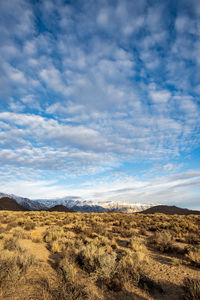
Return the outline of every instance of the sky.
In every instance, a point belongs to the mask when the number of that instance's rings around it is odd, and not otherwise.
[[[11,193],[33,199],[75,196],[96,201],[111,201],[131,203],[154,203],[174,205],[196,209],[200,209],[200,11],[200,1],[196,0],[163,1],[145,0],[75,0],[71,1],[57,0],[0,0],[0,192]]]

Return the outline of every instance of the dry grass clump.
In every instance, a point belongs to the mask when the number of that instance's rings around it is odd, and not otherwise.
[[[196,245],[200,244],[200,238],[199,234],[191,233],[190,232],[188,233],[184,236],[184,242],[188,244]]]
[[[149,241],[149,245],[152,246],[153,246],[158,250],[163,253],[171,253],[175,254],[182,255],[186,254],[188,252],[187,247],[185,247],[183,248],[178,245],[176,245],[173,237],[169,231],[160,231],[162,232],[157,232],[153,234],[155,235],[150,236]]]
[[[90,274],[90,273],[95,272],[99,262],[98,263],[98,258],[102,255],[110,250],[109,247],[105,247],[101,246],[95,241],[95,242],[88,243],[88,244],[82,247],[78,256],[77,260],[81,268],[83,269]]]
[[[36,226],[34,222],[30,221],[27,221],[24,225],[24,229],[28,231],[35,229]]]
[[[53,253],[58,253],[62,252],[66,249],[67,243],[67,239],[65,238],[65,234],[63,229],[60,227],[56,226],[48,229],[47,230],[44,235],[43,238],[43,239],[48,245],[49,250]]]
[[[12,235],[13,234],[9,234],[5,235],[6,234],[2,235],[1,236],[0,245],[0,249],[2,249],[12,251],[16,251],[23,252],[23,251],[18,242],[18,238]]]
[[[130,240],[130,246],[129,246],[137,256],[137,260],[139,261],[143,261],[147,262],[148,260],[148,252],[146,247],[144,243],[141,239],[137,238],[134,238]]]
[[[110,282],[115,274],[117,262],[116,263],[117,254],[114,252],[111,253],[105,252],[96,257],[96,262],[97,264],[94,272],[91,276],[93,280],[104,283],[106,282]]]
[[[185,280],[185,288],[186,294],[185,299],[188,300],[200,300],[200,280],[187,278]]]
[[[32,232],[30,237],[32,241],[32,242],[37,243],[42,243],[43,240],[41,235],[39,234],[35,231],[33,232]]]
[[[13,228],[19,227],[23,228],[28,231],[34,229],[36,225],[31,219],[30,217],[25,218],[23,215],[23,217],[19,216],[19,218],[16,214],[16,217],[9,221],[7,221],[7,228],[5,229],[9,230]]]
[[[164,252],[170,252],[172,250],[173,244],[173,239],[171,233],[167,231],[160,231],[162,232],[157,232],[153,235],[151,236],[149,240],[150,244],[151,245],[155,246],[159,251]]]
[[[122,238],[129,238],[133,237],[135,233],[133,229],[133,231],[130,229],[128,229],[122,228],[119,232]]]
[[[19,239],[28,239],[30,238],[30,234],[28,232],[24,231],[25,230],[21,227],[17,226],[16,228],[12,228],[10,231],[11,234],[15,237]]]
[[[187,255],[186,255],[190,260],[196,267],[200,267],[200,246],[195,246],[197,247],[194,247],[189,250]]]
[[[17,222],[18,226],[24,226],[24,225],[26,221],[27,220],[23,217],[19,217],[21,218],[17,218]]]
[[[119,280],[122,280],[123,286],[126,286],[128,284],[133,284],[137,285],[139,282],[142,271],[142,262],[140,259],[140,254],[136,252],[127,251],[125,255],[123,255],[121,259],[119,261],[117,269],[117,276]]]
[[[176,257],[172,257],[171,260],[171,264],[172,266],[176,266],[177,267],[181,265],[181,260]]]
[[[57,240],[65,236],[63,229],[60,227],[56,226],[54,227],[50,227],[45,233],[43,238],[45,242],[50,243]]]
[[[0,255],[0,270],[1,268],[0,277],[0,287],[5,286],[10,283],[13,284],[24,274],[26,273],[28,269],[31,265],[35,264],[35,261],[34,256],[30,256],[25,254],[21,254],[20,252],[5,250]]]
[[[66,300],[64,299],[74,300],[78,299],[80,300],[89,299],[93,300],[98,299],[98,296],[91,293],[89,293],[89,291],[84,283],[82,283],[79,276],[77,267],[74,262],[70,260],[69,256],[65,256],[60,262],[57,269],[58,274],[59,278],[59,283],[57,291],[57,299]]]
[[[51,252],[54,253],[60,253],[64,251],[66,247],[65,248],[65,244],[61,241],[57,240],[59,241],[53,241],[51,244]]]
[[[29,268],[36,263],[35,257],[26,253],[24,249],[21,248],[18,242],[18,239],[10,234],[1,238],[0,243],[0,290],[3,297],[6,297],[6,294],[14,292],[14,289],[20,280],[26,273]]]
[[[82,248],[77,257],[78,264],[82,269],[88,273],[90,277],[96,284],[102,288],[105,287],[111,290],[116,292],[122,290],[128,285],[134,284],[138,284],[142,271],[142,265],[146,262],[147,252],[146,247],[142,243],[135,240],[132,244],[132,249],[125,249],[127,250],[122,252],[116,253],[110,245],[111,241],[107,240],[107,245],[103,244],[105,240],[100,238],[96,238],[84,246]]]
[[[5,228],[2,226],[0,226],[0,234],[5,232]]]

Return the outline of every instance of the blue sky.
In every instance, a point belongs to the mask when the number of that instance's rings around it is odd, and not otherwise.
[[[196,0],[164,1],[128,1],[124,0],[108,1],[93,0],[71,1],[49,1],[8,0],[0,2],[0,155],[0,192],[11,193],[32,198],[48,198],[68,196],[78,196],[99,201],[112,201],[173,204],[181,206],[200,209],[200,166],[199,133],[200,121],[200,2]]]

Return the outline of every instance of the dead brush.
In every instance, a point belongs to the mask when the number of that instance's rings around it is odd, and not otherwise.
[[[62,240],[55,240],[57,241],[53,241],[51,244],[51,252],[54,253],[59,253],[63,252],[66,248],[65,243],[62,242]]]
[[[25,232],[23,228],[18,226],[18,227],[12,229],[10,232],[15,238],[22,239],[30,239],[30,234],[29,234],[26,232]]]
[[[5,250],[14,251],[19,251],[21,253],[25,252],[24,251],[20,246],[18,240],[18,238],[17,237],[13,237],[10,233],[9,235],[4,236],[2,240],[1,239],[0,248],[1,248]]]
[[[66,256],[60,261],[59,266],[59,267],[62,271],[65,277],[65,279],[71,282],[75,282],[76,281],[77,273],[77,268],[74,262],[67,256]]]
[[[164,253],[165,252],[171,252],[173,247],[173,239],[171,235],[168,231],[160,231],[162,232],[157,232],[149,238],[149,244],[154,246],[160,251]]]
[[[197,266],[195,267],[200,267],[200,246],[195,246],[197,247],[192,247],[192,248],[188,250],[188,254],[185,255],[189,258],[193,265]]]
[[[31,238],[32,242],[37,243],[41,243],[42,241],[42,237],[40,235],[33,233],[31,236]]]
[[[139,281],[142,270],[142,266],[146,260],[145,258],[146,254],[144,250],[144,246],[137,246],[134,250],[128,249],[123,255],[119,257],[116,252],[113,251],[112,247],[108,246],[103,246],[99,245],[100,241],[96,240],[95,244],[93,240],[93,242],[84,246],[82,250],[78,253],[77,261],[80,267],[89,274],[90,278],[97,283],[97,285],[101,287],[105,286],[109,289],[115,291],[119,291],[129,284],[131,286],[132,284],[137,285]]]
[[[141,239],[134,237],[136,238],[131,239],[129,243],[129,246],[137,256],[137,260],[145,262],[149,261],[148,260],[148,251],[144,243]]]
[[[101,245],[101,241],[98,239],[96,239],[91,242],[83,246],[78,255],[77,260],[78,263],[82,269],[83,269],[90,274],[91,273],[95,272],[97,267],[98,267],[99,261],[98,263],[98,258],[106,253],[112,253],[113,250],[112,250],[111,246],[107,245],[108,246],[103,246]]]
[[[5,232],[5,228],[1,226],[0,227],[0,234]]]
[[[24,225],[24,229],[28,231],[31,230],[35,229],[36,226],[34,222],[30,221],[26,222]]]
[[[196,279],[194,279],[186,278],[184,284],[184,288],[186,293],[185,298],[187,300],[200,300],[200,280]]]
[[[185,242],[192,245],[198,245],[200,243],[200,239],[199,234],[191,233],[187,233],[189,234],[185,235]]]
[[[119,234],[120,234],[122,238],[130,238],[134,236],[134,231],[130,230],[132,229],[121,228],[120,232],[119,230]]]
[[[92,280],[93,280],[99,284],[104,284],[109,285],[115,274],[116,270],[117,263],[116,261],[117,255],[115,252],[109,253],[105,252],[100,255],[96,257],[96,267],[94,272],[90,274]]]
[[[122,287],[128,285],[138,285],[140,279],[142,267],[141,262],[138,258],[139,257],[135,252],[134,254],[131,250],[127,251],[125,255],[123,255],[119,261],[118,260],[116,273],[115,275],[121,282]]]
[[[50,243],[59,239],[60,238],[64,237],[65,234],[62,228],[55,226],[53,227],[48,228],[43,237],[44,241],[48,243]]]
[[[7,250],[3,252],[1,252],[0,259],[0,270],[1,268],[0,277],[0,288],[3,290],[12,284],[15,285],[19,279],[21,275],[21,269],[17,263],[17,256],[13,253]]]
[[[85,285],[80,283],[79,278],[77,274],[77,268],[75,264],[71,261],[70,261],[68,257],[66,257],[62,260],[61,260],[57,269],[57,273],[59,277],[59,282],[57,290],[57,297],[59,297],[55,299],[65,300],[66,299],[71,300],[75,300],[79,299],[80,300],[89,299],[93,300],[95,299],[91,293],[90,295],[87,290]]]
[[[103,255],[104,251],[103,249],[98,247],[92,243],[89,243],[81,249],[77,257],[77,261],[80,267],[86,271],[86,272],[91,273],[95,271],[96,269],[96,256],[98,256],[101,252]]]
[[[27,271],[32,265],[36,264],[36,261],[34,256],[25,254],[26,253],[22,253],[15,249],[12,251],[10,251],[6,249],[6,250],[1,251],[0,258],[0,288],[1,288],[3,292],[11,288],[17,284],[21,277],[25,275]]]
[[[13,227],[14,228],[18,226],[18,223],[14,221],[12,222],[8,222],[7,226],[6,227],[6,231],[10,231]]]

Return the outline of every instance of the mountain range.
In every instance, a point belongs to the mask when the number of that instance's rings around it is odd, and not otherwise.
[[[133,204],[121,203],[116,203],[111,201],[103,202],[97,202],[97,203],[90,201],[82,200],[78,197],[70,197],[51,199],[29,200],[31,199],[21,197],[11,194],[0,193],[0,210],[23,211],[29,211],[33,210],[38,211],[42,210],[64,212],[97,212],[95,213],[104,212],[119,212],[132,213],[137,212],[147,214],[162,213],[172,215],[186,215],[193,214],[200,215],[200,211],[195,210],[191,210],[174,206],[163,205],[149,204],[143,204],[137,203]]]
[[[68,196],[63,198],[47,199],[42,199],[32,200],[27,198],[21,197],[11,194],[0,193],[0,198],[4,198],[6,197],[12,199],[17,203],[22,206],[26,209],[31,210],[47,210],[58,205],[62,205],[62,206],[66,207],[72,211],[83,212],[108,212],[112,211],[129,213],[138,212],[142,211],[156,205],[154,204],[143,204],[137,203],[133,204],[125,203],[118,203],[110,201],[104,202],[96,202],[84,200],[78,197],[70,197]]]
[[[6,197],[12,199],[17,203],[25,208],[29,210],[41,210],[46,209],[46,206],[43,204],[30,199],[21,197],[11,194],[0,193],[0,198],[2,198]]]

